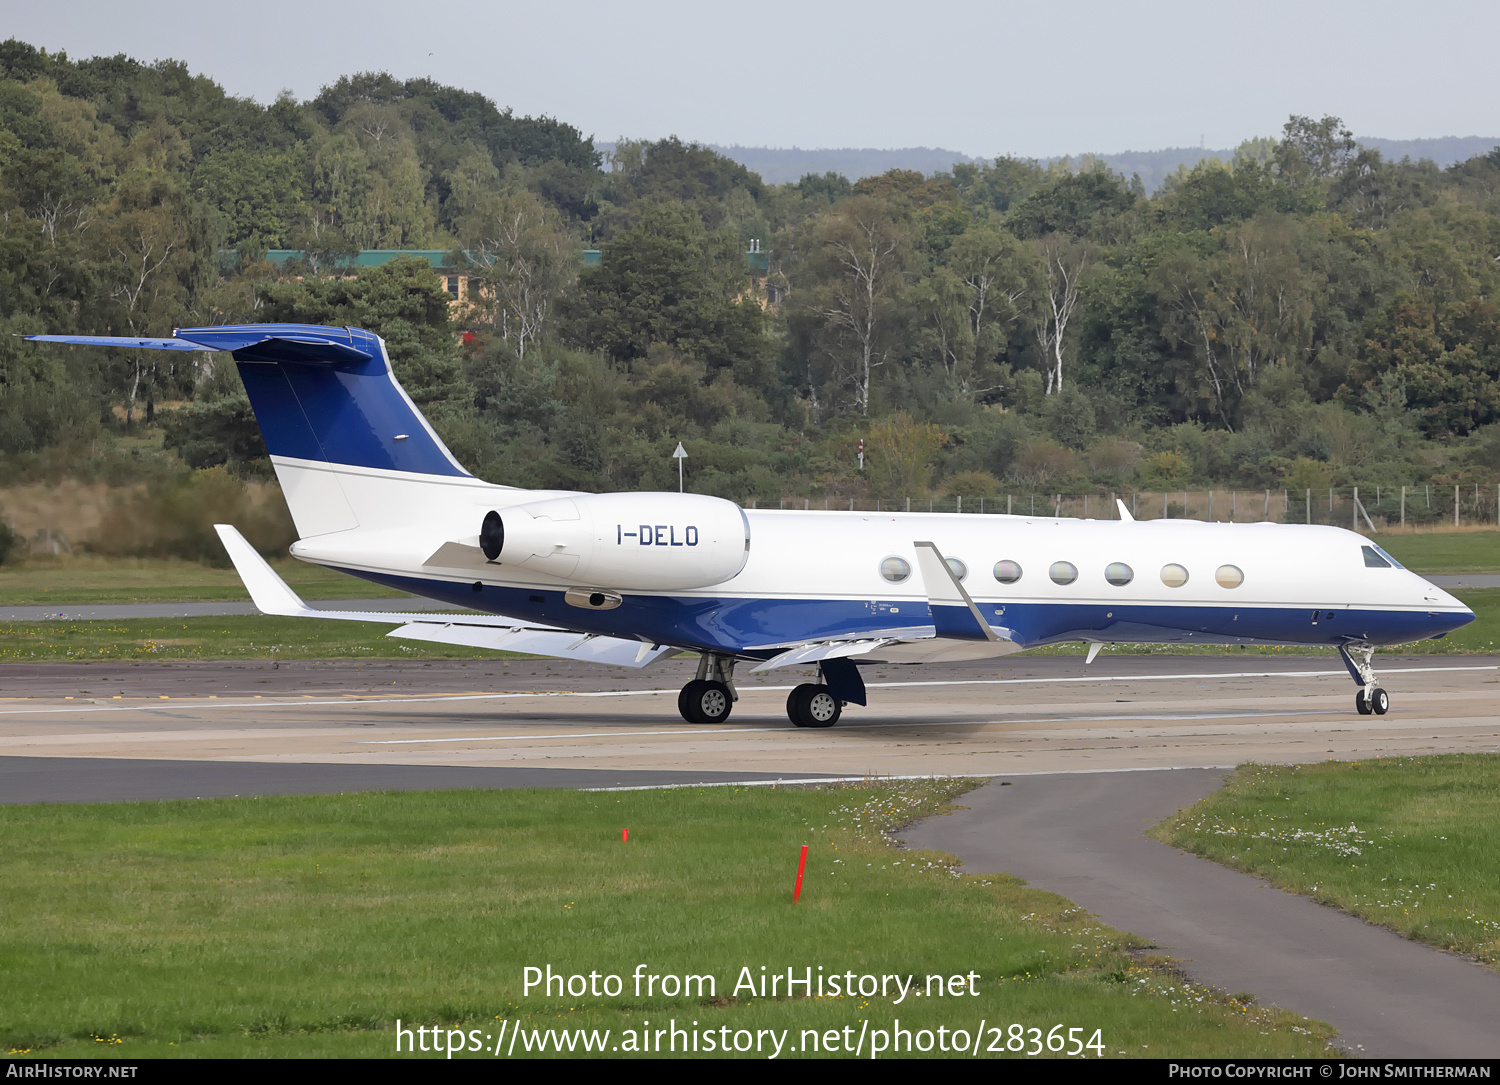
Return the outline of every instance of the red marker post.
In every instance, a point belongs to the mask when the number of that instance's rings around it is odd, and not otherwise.
[[[800,895],[802,887],[808,849],[808,845],[803,845],[801,849],[801,853],[794,892],[793,902],[796,903],[800,900]]]
[[[628,827],[622,829],[622,843],[628,843],[629,831]]]

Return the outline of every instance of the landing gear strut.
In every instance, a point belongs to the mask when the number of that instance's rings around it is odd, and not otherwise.
[[[697,676],[683,687],[678,699],[679,712],[686,721],[692,723],[719,723],[728,719],[737,696],[733,681],[735,659],[705,652],[700,658]]]
[[[1376,685],[1376,678],[1372,667],[1373,645],[1342,645],[1339,651],[1353,679],[1361,688],[1356,696],[1355,705],[1356,711],[1362,715],[1376,714],[1385,715],[1389,708],[1389,697],[1386,691]],[[1355,659],[1356,652],[1360,658]]]

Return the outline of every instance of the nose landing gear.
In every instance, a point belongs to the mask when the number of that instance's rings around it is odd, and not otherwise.
[[[1354,644],[1339,647],[1339,652],[1355,682],[1362,687],[1355,697],[1355,710],[1362,715],[1385,715],[1389,708],[1389,695],[1384,689],[1377,686],[1372,664],[1374,646]],[[1360,657],[1357,661],[1350,652],[1357,652]]]

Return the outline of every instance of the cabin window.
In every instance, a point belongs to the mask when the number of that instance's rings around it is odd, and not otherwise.
[[[965,579],[968,571],[966,565],[962,560],[952,557],[944,559],[945,563],[955,578],[961,581]]]
[[[880,572],[883,578],[892,583],[901,583],[909,577],[911,570],[910,564],[903,558],[896,556],[889,556],[880,562]]]
[[[1077,570],[1073,564],[1065,561],[1060,561],[1052,564],[1049,570],[1049,575],[1052,581],[1060,585],[1070,584],[1077,579]]]
[[[1361,547],[1365,568],[1388,568],[1393,564],[1384,558],[1373,546],[1366,545]]]
[[[1018,582],[1022,576],[1022,567],[1015,561],[1007,559],[996,562],[993,571],[994,578],[999,582],[1005,584],[1012,584]]]
[[[1184,585],[1189,579],[1188,571],[1182,566],[1176,563],[1165,565],[1161,571],[1161,580],[1166,586],[1175,588]]]
[[[1133,570],[1128,564],[1117,562],[1109,564],[1105,571],[1105,577],[1108,583],[1114,586],[1125,586],[1133,580]]]
[[[1221,565],[1216,571],[1215,578],[1217,583],[1222,587],[1229,589],[1238,587],[1243,583],[1244,575],[1241,569],[1233,565]]]

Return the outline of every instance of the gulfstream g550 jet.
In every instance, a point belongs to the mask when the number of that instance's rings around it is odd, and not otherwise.
[[[679,695],[680,713],[694,723],[726,720],[736,699],[734,669],[817,666],[820,681],[795,687],[787,713],[799,727],[831,726],[846,703],[866,703],[858,663],[975,660],[1063,642],[1113,643],[1152,642],[1323,646],[1337,648],[1358,687],[1357,712],[1384,714],[1389,703],[1370,666],[1374,647],[1440,636],[1473,620],[1473,612],[1357,534],[1333,527],[1131,520],[1122,503],[1119,520],[746,510],[727,500],[695,494],[533,491],[482,482],[458,464],[394,378],[382,339],[360,329],[270,324],[180,329],[169,340],[37,335],[31,339],[87,345],[233,354],[299,533],[293,555],[367,580],[482,612],[476,615],[376,614],[312,611],[290,590],[230,525],[218,530],[256,605],[265,613],[400,623],[391,636],[638,667],[680,650],[699,654],[698,674]]]

